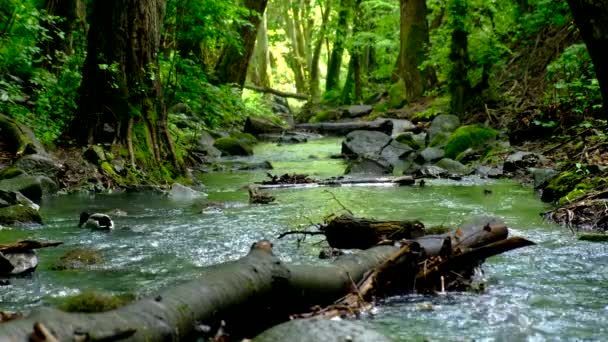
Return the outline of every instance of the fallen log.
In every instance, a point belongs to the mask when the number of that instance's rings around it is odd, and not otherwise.
[[[266,87],[262,87],[251,85],[245,85],[244,88],[257,92],[268,93],[282,97],[299,99],[302,100],[307,100],[311,97],[308,94],[296,93],[285,92],[271,88]]]
[[[310,131],[328,135],[344,136],[353,131],[360,130],[379,131],[391,135],[393,128],[393,122],[390,120],[375,120],[373,121],[360,121],[338,122],[310,123],[297,124],[295,127],[296,130]]]
[[[413,185],[415,182],[415,178],[411,176],[400,176],[398,177],[369,177],[353,178],[343,177],[331,178],[323,180],[317,180],[298,182],[277,182],[267,181],[259,183],[258,189],[274,189],[297,188],[324,187],[357,186],[394,186]]]
[[[67,313],[53,308],[43,307],[35,309],[27,317],[0,324],[0,340],[25,341],[39,334],[41,326],[59,341],[80,340],[110,340],[123,339],[133,341],[174,341],[192,338],[202,326],[212,326],[224,319],[232,329],[256,332],[287,319],[290,312],[299,312],[317,303],[323,304],[330,303],[349,291],[353,281],[358,281],[365,273],[379,264],[397,249],[391,246],[379,246],[355,255],[343,256],[330,265],[311,266],[307,265],[285,265],[272,254],[272,245],[267,240],[255,243],[248,255],[238,260],[205,268],[201,278],[166,290],[155,296],[143,299],[115,310],[99,313]]]

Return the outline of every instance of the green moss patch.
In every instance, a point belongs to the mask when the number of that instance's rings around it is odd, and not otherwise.
[[[24,174],[24,171],[20,169],[12,167],[10,167],[1,171],[0,172],[0,180],[14,178],[22,174]]]
[[[341,114],[340,111],[331,109],[330,110],[326,110],[318,112],[308,121],[311,123],[315,123],[324,122],[335,121],[341,118]]]
[[[58,307],[60,309],[67,312],[73,312],[92,313],[109,311],[125,305],[135,300],[135,296],[132,294],[114,295],[101,293],[99,292],[87,291],[80,294],[66,298]]]
[[[584,241],[595,242],[608,242],[608,234],[598,233],[584,233],[586,234],[581,234],[578,236],[578,240]]]
[[[222,152],[222,154],[230,156],[245,156],[253,154],[253,150],[251,146],[245,143],[234,138],[220,138],[215,141],[214,146],[215,147]]]
[[[415,150],[418,150],[422,147],[415,140],[412,135],[413,134],[401,133],[403,134],[399,134],[399,135],[393,139],[398,142],[409,146]]]
[[[462,152],[470,148],[479,148],[483,147],[489,143],[495,141],[497,134],[495,130],[491,128],[478,125],[470,125],[466,126],[462,126],[455,130],[448,139],[445,148],[445,156],[448,158],[454,159]]]
[[[389,104],[390,108],[400,108],[404,106],[407,101],[406,92],[406,88],[404,82],[401,80],[395,83],[390,86],[388,90],[389,100]]]
[[[541,199],[546,202],[552,202],[560,198],[565,196],[569,193],[575,189],[575,187],[586,177],[582,174],[571,171],[567,171],[560,174],[560,175],[553,179],[543,191]]]
[[[71,250],[66,253],[55,263],[49,267],[51,270],[55,270],[59,271],[63,270],[78,269],[86,268],[86,267],[103,263],[103,258],[99,251],[93,249],[83,248],[79,248],[77,249]]]

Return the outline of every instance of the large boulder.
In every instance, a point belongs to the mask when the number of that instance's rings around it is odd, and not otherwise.
[[[13,178],[18,176],[24,174],[24,171],[20,169],[12,167],[9,167],[1,171],[0,172],[0,180]]]
[[[361,321],[331,320],[316,317],[314,318],[292,320],[273,327],[265,331],[253,339],[253,342],[281,342],[285,341],[316,342],[320,341],[327,342],[388,342],[392,340],[378,332],[367,327]]]
[[[417,126],[410,121],[409,120],[399,119],[390,119],[393,123],[393,129],[392,136],[395,136],[403,132],[411,132],[417,130]]]
[[[275,123],[266,118],[257,117],[253,117],[249,116],[246,120],[244,128],[244,132],[255,135],[266,133],[278,133],[284,130],[282,126]]]
[[[430,140],[431,142],[437,133],[442,133],[448,135],[456,130],[460,125],[460,120],[457,115],[441,114],[434,118],[428,131]]]
[[[201,162],[209,162],[221,156],[222,152],[214,146],[215,140],[208,131],[202,131],[197,138],[194,144],[192,151],[192,155],[196,158]]]
[[[553,202],[566,195],[576,187],[576,185],[583,181],[586,177],[586,175],[572,171],[565,171],[560,174],[556,177],[552,179],[546,187],[542,190],[541,200],[545,202]]]
[[[385,146],[387,146],[391,140],[391,137],[381,132],[375,131],[371,131],[357,130],[349,133],[346,138],[342,143],[342,154],[350,158],[363,157],[374,159],[378,157]]]
[[[508,156],[504,163],[504,170],[508,172],[513,172],[519,169],[526,169],[532,167],[539,167],[544,165],[548,161],[545,157],[538,153],[532,152],[518,151]]]
[[[62,167],[57,163],[49,156],[45,154],[30,154],[22,157],[13,164],[13,167],[23,170],[26,173],[30,175],[42,175],[47,177],[55,181],[59,180],[58,179],[58,175]]]
[[[443,158],[445,154],[443,150],[439,148],[433,147],[428,147],[421,151],[416,159],[417,162],[421,164],[426,163],[432,163],[439,160]]]
[[[487,148],[489,144],[495,142],[497,134],[495,130],[491,128],[478,125],[469,125],[460,127],[451,134],[448,139],[445,146],[445,157],[453,159],[457,159],[458,155],[470,148],[477,149],[482,149]]]
[[[409,146],[415,150],[418,150],[425,147],[425,143],[426,133],[413,134],[413,132],[405,132],[398,135],[394,138],[396,141]]]
[[[453,175],[466,175],[470,173],[470,169],[466,166],[459,162],[448,158],[444,158],[440,160],[435,164],[435,165],[444,169],[449,173]]]
[[[185,201],[194,200],[207,197],[206,193],[192,189],[179,183],[172,183],[171,189],[168,193],[168,196],[172,199],[178,201]]]
[[[217,149],[222,152],[222,155],[231,156],[244,156],[253,155],[253,148],[248,144],[242,141],[235,138],[229,137],[224,138],[220,138],[215,141],[214,146]]]
[[[346,112],[346,115],[351,118],[355,118],[367,115],[371,113],[373,109],[374,108],[370,105],[353,105],[349,106]]]
[[[345,171],[345,174],[354,175],[384,175],[392,173],[392,167],[387,163],[381,160],[375,160],[367,158],[359,158],[351,161],[349,165]]]
[[[7,206],[9,207],[0,208],[0,225],[33,224],[42,224],[42,219],[38,211],[28,206],[17,204],[18,205]]]
[[[6,115],[0,114],[0,138],[7,144],[10,152],[16,155],[43,154],[47,154],[43,146],[35,136],[32,130],[28,127],[19,123]]]
[[[7,276],[25,274],[32,272],[35,270],[38,264],[38,260],[36,254],[32,249],[27,251],[18,252],[10,253],[0,253],[0,274]]]
[[[415,150],[407,145],[391,139],[390,143],[383,148],[380,154],[380,157],[394,167],[403,164],[404,160]]]
[[[43,196],[53,194],[58,191],[58,185],[52,180],[45,176],[38,176],[20,175],[20,176],[8,179],[0,180],[0,190],[20,192],[22,194],[32,201],[39,204]]]
[[[546,187],[552,179],[553,179],[560,173],[553,169],[545,168],[528,168],[528,172],[532,175],[533,181],[533,185],[534,189],[538,189]]]

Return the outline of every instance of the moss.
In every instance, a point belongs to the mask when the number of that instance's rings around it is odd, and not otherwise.
[[[548,185],[543,191],[541,199],[547,202],[551,202],[566,195],[572,191],[585,177],[584,175],[571,171],[565,171],[551,181]]]
[[[99,264],[103,262],[103,258],[97,250],[84,248],[76,248],[78,249],[71,250],[64,254],[56,263],[52,264],[49,268],[52,270],[64,270],[85,268],[87,266],[95,265]]]
[[[389,103],[385,101],[381,102],[380,102],[374,105],[373,110],[373,112],[379,113],[383,113],[387,111],[389,108]]]
[[[564,205],[570,203],[574,201],[578,198],[586,194],[595,188],[594,183],[586,180],[582,182],[575,185],[574,189],[569,192],[564,196],[559,199],[559,205]]]
[[[436,147],[444,145],[448,139],[449,135],[445,133],[439,132],[438,134],[437,132],[431,141],[430,140],[429,147]]]
[[[24,171],[20,169],[12,167],[8,167],[10,168],[5,169],[0,172],[0,180],[14,178],[22,174],[24,174]]]
[[[218,149],[224,154],[229,156],[244,155],[252,155],[253,153],[252,147],[247,144],[243,143],[243,142],[233,138],[220,138],[215,141],[214,146]]]
[[[240,141],[246,144],[252,145],[253,144],[257,143],[257,138],[251,134],[242,132],[239,132],[231,134],[231,137]]]
[[[113,179],[119,179],[120,177],[114,170],[112,166],[109,162],[105,161],[100,164],[100,166],[101,170],[108,176],[112,178]]]
[[[103,312],[112,310],[125,305],[135,300],[135,296],[132,294],[114,295],[101,293],[99,292],[87,291],[80,294],[64,298],[66,299],[57,307],[60,309],[67,312],[79,312],[88,313]]]
[[[389,104],[390,108],[401,108],[405,104],[407,99],[406,96],[406,90],[404,82],[400,79],[398,82],[394,83],[390,86],[388,90],[389,100]]]
[[[325,104],[338,104],[338,103],[340,99],[341,93],[339,89],[331,89],[323,94],[322,97],[321,102]]]
[[[451,231],[452,229],[449,227],[441,225],[437,226],[432,226],[434,227],[425,228],[425,235],[437,235],[446,233]]]
[[[494,129],[477,125],[469,125],[467,126],[462,126],[455,130],[448,139],[445,148],[445,156],[452,159],[456,158],[460,153],[470,148],[479,148],[486,145],[489,142],[495,140],[497,135]]]
[[[4,208],[0,208],[0,225],[12,225],[16,223],[25,223],[23,224],[35,223],[42,224],[42,219],[39,212],[30,207],[21,205],[12,205]]]
[[[608,234],[600,233],[584,233],[586,234],[581,234],[578,236],[578,240],[584,241],[595,242],[608,242]]]
[[[311,123],[325,122],[337,120],[341,118],[341,115],[339,111],[335,110],[326,110],[318,112],[308,121]]]
[[[421,147],[415,140],[412,135],[412,134],[403,133],[396,136],[394,140],[398,142],[409,146],[415,150],[419,150]]]

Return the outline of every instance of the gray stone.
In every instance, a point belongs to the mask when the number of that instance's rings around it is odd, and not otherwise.
[[[349,133],[346,138],[342,143],[342,154],[351,157],[363,157],[375,159],[379,156],[382,150],[391,140],[390,136],[381,132],[358,130]]]
[[[414,151],[411,147],[405,144],[400,143],[394,140],[392,140],[382,151],[380,155],[382,159],[387,161],[393,167],[403,162],[406,157]]]
[[[38,260],[36,254],[33,250],[26,251],[17,253],[5,253],[0,255],[0,257],[4,259],[10,263],[13,268],[7,273],[11,275],[17,275],[26,273],[31,272],[35,270],[38,264]]]
[[[505,162],[503,167],[504,171],[511,172],[517,171],[519,169],[526,169],[530,167],[537,167],[541,166],[546,163],[547,159],[539,153],[519,151],[508,156]]]
[[[434,147],[428,147],[423,150],[422,150],[418,156],[416,161],[419,163],[431,163],[439,160],[443,158],[445,154],[443,149],[441,149]]]
[[[348,174],[352,175],[354,174],[361,175],[383,175],[390,174],[392,170],[391,166],[384,162],[376,160],[365,158],[360,158],[362,159],[353,160],[347,168],[344,174]]]
[[[276,133],[284,131],[283,127],[265,118],[255,117],[250,116],[246,120],[244,128],[244,132],[249,134],[256,135],[266,133]]]
[[[0,190],[9,191],[17,191],[36,203],[40,203],[43,196],[53,194],[57,192],[58,188],[57,184],[49,178],[41,175],[37,176],[22,175],[17,177],[0,181]]]
[[[352,105],[348,107],[347,113],[346,113],[348,117],[354,118],[364,116],[370,114],[374,108],[370,105]]]
[[[440,178],[444,178],[449,176],[449,173],[444,169],[438,166],[434,165],[425,165],[416,173],[420,177]]]
[[[499,178],[503,176],[504,175],[502,167],[502,164],[497,165],[499,166],[494,167],[479,165],[475,166],[475,171],[478,175],[482,177],[495,178]]]
[[[470,171],[468,167],[457,161],[447,158],[443,158],[435,164],[435,165],[444,169],[449,173],[451,174],[466,175],[470,173]]]
[[[558,171],[552,169],[542,168],[528,168],[528,172],[532,174],[533,179],[533,183],[534,189],[538,189],[546,187],[550,181],[554,178],[559,175]]]
[[[173,183],[170,190],[168,194],[170,198],[174,200],[181,201],[193,200],[207,197],[207,194],[203,192],[195,190],[178,183]]]
[[[393,127],[392,136],[395,136],[403,132],[409,132],[413,131],[417,129],[417,126],[410,121],[409,120],[399,119],[390,119],[393,123]]]
[[[29,175],[43,175],[53,180],[57,180],[58,174],[61,168],[62,167],[53,160],[53,159],[46,155],[40,154],[33,154],[24,156],[14,163],[13,167],[19,168]]]
[[[0,225],[31,224],[42,224],[42,219],[40,215],[39,211],[33,209],[27,206],[18,204],[16,205],[0,208]]]
[[[443,133],[448,135],[457,129],[460,125],[460,120],[457,116],[453,115],[445,114],[441,114],[436,117],[432,122],[430,127],[428,131],[431,142],[437,133]]]

